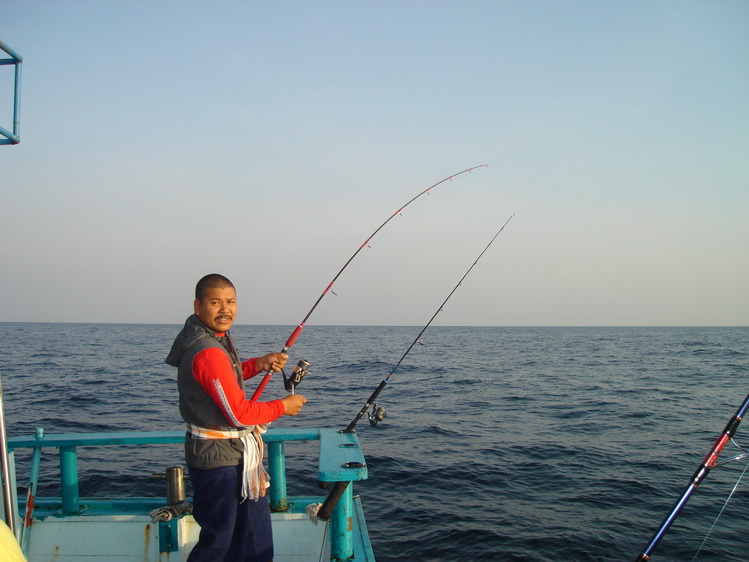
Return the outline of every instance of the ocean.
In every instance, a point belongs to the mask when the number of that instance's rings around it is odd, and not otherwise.
[[[374,428],[364,418],[357,427],[371,476],[354,487],[361,498],[377,560],[450,561],[599,561],[635,560],[749,391],[749,327],[595,328],[456,327],[431,326],[401,364],[376,402],[387,410],[387,417]],[[0,363],[8,436],[32,435],[37,426],[51,432],[182,430],[177,408],[176,371],[163,362],[180,325],[0,323]],[[290,354],[289,366],[304,358],[312,364],[298,391],[309,400],[299,416],[275,421],[275,426],[346,427],[417,336],[421,327],[344,327],[307,325]],[[743,478],[747,460],[738,460],[712,470],[654,552],[651,560],[749,560],[749,478]],[[114,459],[110,449],[91,448],[80,460],[82,494],[163,495],[163,483],[151,475],[183,461],[180,445],[130,451]],[[233,331],[243,358],[281,349],[293,326],[235,326]],[[315,453],[303,444],[288,444],[289,493],[317,493],[316,481],[306,468]],[[736,457],[749,442],[749,426],[739,426],[735,442],[727,446],[721,458]],[[266,400],[284,395],[281,377],[276,375],[265,392]],[[56,458],[46,453],[41,478],[57,476]],[[39,495],[60,495],[54,484],[41,487]],[[19,454],[20,469],[28,460]]]

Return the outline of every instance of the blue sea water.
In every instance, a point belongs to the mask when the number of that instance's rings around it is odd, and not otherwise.
[[[431,327],[398,368],[377,402],[388,410],[385,421],[373,428],[364,419],[357,427],[368,462],[370,479],[355,486],[361,496],[377,560],[494,561],[633,560],[643,549],[749,390],[749,328],[561,328]],[[177,410],[176,371],[162,362],[180,325],[135,325],[0,323],[0,364],[9,436],[31,435],[41,425],[49,432],[156,430],[182,430]],[[290,363],[303,358],[313,363],[299,390],[309,401],[300,416],[278,420],[276,426],[345,427],[411,344],[421,328],[307,326],[292,350]],[[749,484],[746,460],[727,464],[710,472],[654,553],[652,560],[749,560]],[[182,461],[178,445],[112,456],[111,449],[92,449],[81,462],[82,494],[163,495],[162,484],[150,476]],[[244,358],[280,349],[293,328],[282,326],[236,326],[233,330]],[[314,454],[302,445],[289,448],[290,493],[311,493],[316,483],[305,467]],[[281,378],[275,376],[264,397],[283,396]],[[49,453],[42,476],[56,476],[56,459]],[[740,426],[735,441],[749,446],[749,426]],[[721,456],[728,458],[742,452],[731,443]],[[56,494],[54,486],[45,486],[39,494]]]

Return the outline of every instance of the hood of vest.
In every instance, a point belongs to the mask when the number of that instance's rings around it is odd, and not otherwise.
[[[165,362],[171,366],[178,367],[183,356],[191,347],[198,343],[207,343],[205,340],[219,341],[216,335],[211,329],[206,326],[193,314],[187,319],[183,328],[176,338],[168,355]]]

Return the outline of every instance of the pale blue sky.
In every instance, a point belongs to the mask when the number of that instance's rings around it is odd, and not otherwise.
[[[493,325],[749,325],[749,3],[742,1],[555,1],[260,2],[0,0],[0,39],[24,57],[20,145],[0,147],[0,260],[1,265],[0,321],[179,323],[190,313],[194,283],[205,273],[218,271],[232,278],[239,290],[241,324],[297,324],[335,274],[370,233],[407,200],[442,178],[479,163],[491,166],[462,176],[418,200],[356,259],[308,323],[424,325],[503,222],[516,215],[434,324]],[[10,67],[0,67],[0,126],[10,128]]]

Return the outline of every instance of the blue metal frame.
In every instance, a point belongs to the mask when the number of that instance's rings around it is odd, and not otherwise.
[[[9,55],[11,59],[0,59],[0,66],[7,65],[14,65],[15,69],[14,94],[12,132],[0,127],[0,133],[4,138],[0,138],[0,145],[9,144],[16,144],[20,143],[20,103],[21,81],[21,70],[23,58],[0,40],[0,49]]]
[[[36,479],[39,472],[40,452],[43,448],[59,448],[60,476],[62,499],[35,498],[36,506],[58,505],[58,516],[85,514],[95,503],[103,507],[108,507],[138,504],[135,499],[92,501],[87,498],[83,507],[79,493],[78,458],[77,448],[87,446],[153,445],[184,442],[185,433],[181,431],[56,434],[46,434],[40,428],[34,437],[16,437],[8,439],[8,451],[24,448],[33,449],[30,489],[36,489]],[[275,511],[285,511],[300,507],[294,505],[294,499],[288,497],[286,492],[285,445],[287,441],[308,441],[319,440],[318,480],[325,483],[348,482],[367,479],[368,475],[366,463],[356,434],[340,432],[332,429],[285,429],[271,428],[263,437],[268,446],[268,460],[271,479],[270,496],[271,508]],[[354,530],[351,525],[354,509],[358,509],[350,485],[331,518],[331,529],[329,534],[331,560],[347,560],[354,555]],[[176,532],[176,528],[165,530],[164,546],[173,549],[176,538],[170,531]],[[367,545],[369,537],[364,537]]]

